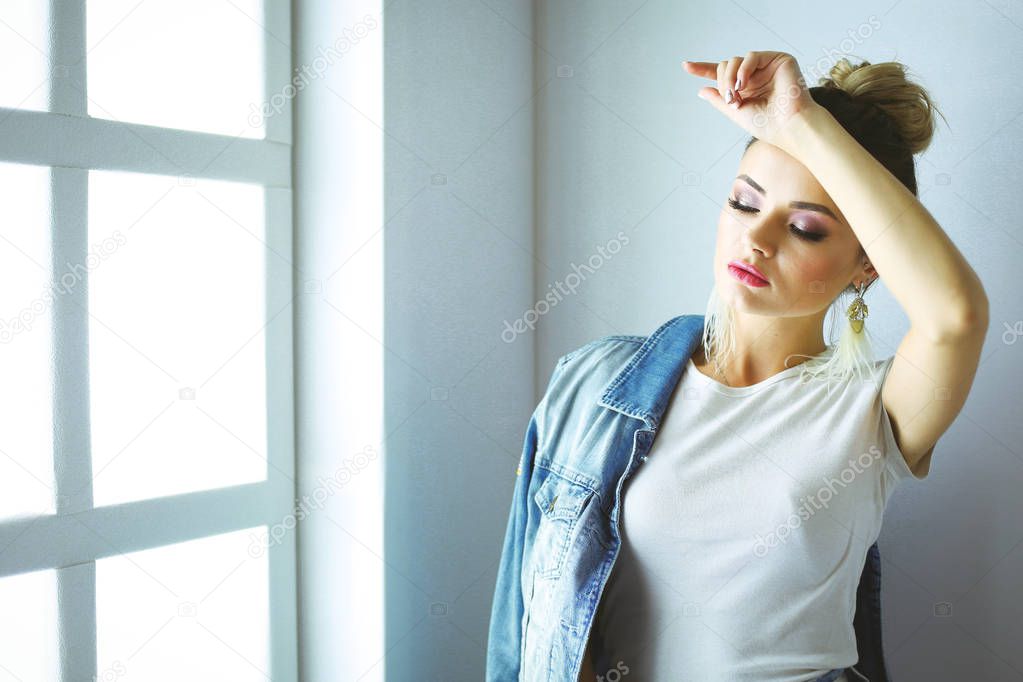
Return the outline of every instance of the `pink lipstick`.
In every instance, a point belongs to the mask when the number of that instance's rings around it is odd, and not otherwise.
[[[769,282],[766,277],[760,270],[753,266],[740,260],[733,260],[728,263],[728,270],[735,278],[751,286],[758,287],[768,286]]]

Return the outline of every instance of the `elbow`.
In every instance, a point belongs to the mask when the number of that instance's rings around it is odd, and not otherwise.
[[[971,296],[950,315],[948,320],[934,334],[936,340],[960,339],[967,337],[986,334],[989,324],[989,305],[987,297],[983,289],[979,289],[977,293]]]
[[[976,293],[969,299],[969,303],[964,307],[960,314],[958,328],[965,333],[974,333],[986,331],[989,325],[989,302],[983,287],[978,286]]]

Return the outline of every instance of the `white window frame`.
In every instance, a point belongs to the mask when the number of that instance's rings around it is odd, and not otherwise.
[[[292,216],[292,115],[290,103],[265,121],[266,139],[252,139],[157,127],[89,117],[85,91],[87,54],[85,0],[50,2],[50,112],[0,108],[0,160],[52,168],[52,243],[55,274],[60,264],[86,262],[88,231],[88,174],[93,168],[256,183],[265,187],[265,243],[278,257],[266,259],[267,479],[260,482],[94,508],[88,396],[75,393],[77,387],[88,385],[88,284],[54,300],[53,317],[55,422],[54,429],[55,514],[0,521],[0,577],[47,569],[56,569],[62,680],[79,680],[96,674],[96,560],[261,525],[273,526],[294,515],[296,493],[294,443]],[[269,546],[269,677],[276,682],[297,680],[296,544],[293,529]],[[289,1],[263,0],[264,98],[280,92],[291,76],[291,9]]]

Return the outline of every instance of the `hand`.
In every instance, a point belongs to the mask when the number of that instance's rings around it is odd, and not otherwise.
[[[748,52],[745,58],[737,57],[719,62],[683,62],[683,67],[691,74],[716,81],[716,87],[703,87],[697,95],[713,104],[720,111],[752,135],[781,148],[786,149],[785,130],[794,119],[815,110],[824,110],[812,99],[795,58],[788,53],[771,51]]]

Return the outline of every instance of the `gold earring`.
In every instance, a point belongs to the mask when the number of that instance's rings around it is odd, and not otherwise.
[[[861,283],[856,286],[857,296],[848,308],[846,313],[853,331],[857,333],[861,333],[864,325],[864,321],[868,315],[868,307],[864,301],[863,294],[866,288],[865,283]]]

